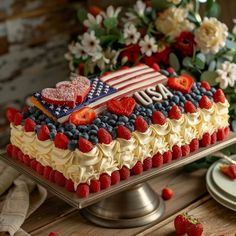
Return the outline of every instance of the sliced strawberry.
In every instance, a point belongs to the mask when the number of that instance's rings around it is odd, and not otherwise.
[[[194,82],[193,78],[190,76],[186,74],[183,74],[178,77],[179,78],[173,77],[168,78],[167,85],[171,88],[175,90],[181,91],[181,92],[185,93],[189,93],[191,90],[192,86]]]
[[[75,192],[74,185],[73,181],[70,179],[66,179],[65,186],[66,190],[69,192]]]
[[[166,121],[166,118],[162,112],[158,111],[154,111],[152,115],[152,122],[153,124],[164,125]]]
[[[118,100],[113,99],[108,101],[107,104],[107,110],[115,114],[120,115],[124,115],[128,117],[130,116],[134,109],[136,103],[134,98],[130,97],[123,97],[122,99]]]
[[[50,130],[49,129],[47,125],[42,125],[38,131],[37,134],[39,140],[44,141],[49,139]]]
[[[104,128],[100,128],[97,133],[98,134],[98,138],[100,143],[108,144],[112,142],[112,137],[109,132],[105,129]]]
[[[224,164],[220,166],[220,171],[231,179],[234,179],[232,180],[236,179],[236,165],[234,164]]]
[[[81,198],[84,198],[89,196],[89,186],[86,184],[79,184],[76,191],[77,196]]]
[[[201,87],[205,88],[208,92],[211,88],[210,84],[206,81],[202,81],[201,83]]]
[[[184,108],[187,113],[195,113],[197,110],[193,103],[190,101],[186,101],[184,105]]]
[[[28,118],[25,120],[24,129],[26,132],[33,132],[35,128],[36,124],[35,121],[30,118]]]
[[[19,112],[18,110],[12,107],[8,107],[6,111],[6,116],[7,118],[10,123],[14,122],[15,116],[16,113]]]
[[[117,128],[117,134],[118,138],[123,138],[121,139],[129,140],[131,138],[131,134],[130,130],[126,127],[122,125],[119,125]]]
[[[107,174],[105,173],[101,175],[99,179],[99,180],[101,184],[101,189],[105,189],[110,187],[111,185],[111,177]]]
[[[57,133],[55,137],[54,142],[55,147],[62,149],[67,149],[69,142],[69,140],[67,136],[62,133],[58,132],[60,133]]]
[[[172,198],[174,193],[173,192],[170,188],[166,187],[162,189],[162,197],[164,200],[168,200]]]
[[[203,95],[199,102],[200,109],[201,108],[210,109],[212,107],[212,103],[210,99],[205,95]]]
[[[94,146],[91,142],[86,139],[82,137],[80,138],[79,138],[78,142],[78,146],[79,150],[85,153],[90,152],[94,147]]]
[[[20,112],[16,112],[14,117],[14,121],[13,122],[15,126],[20,125],[23,119],[23,116]]]
[[[225,101],[225,97],[224,93],[221,89],[217,89],[215,93],[213,94],[213,98],[216,103],[221,102],[219,103],[224,103]]]
[[[147,128],[148,130],[148,125],[144,118],[142,116],[138,116],[135,121],[135,129],[138,131],[143,133],[146,132]]]
[[[173,107],[169,110],[168,115],[170,119],[176,119],[176,120],[180,119],[182,115],[181,111],[177,105],[173,105],[175,106],[171,106]]]
[[[69,117],[69,122],[74,124],[77,125],[84,125],[91,124],[96,117],[96,113],[93,109],[88,107],[84,107],[78,111],[73,112]]]

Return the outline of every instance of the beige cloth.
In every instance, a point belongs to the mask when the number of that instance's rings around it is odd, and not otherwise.
[[[42,187],[30,179],[16,171],[16,170],[11,167],[0,161],[0,235],[5,235],[5,233],[12,236],[26,236],[30,235],[20,228],[24,222],[26,218],[36,210],[45,200],[47,196],[47,191]]]

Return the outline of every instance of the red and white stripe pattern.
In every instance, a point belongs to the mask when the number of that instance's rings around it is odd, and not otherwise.
[[[167,78],[163,75],[152,68],[148,66],[143,64],[140,64],[136,66],[131,68],[118,70],[118,71],[110,73],[107,75],[101,77],[100,80],[118,90],[117,92],[107,96],[92,103],[87,106],[97,109],[96,110],[102,106],[109,100],[113,99],[117,99],[126,96],[130,96],[134,93],[138,91],[143,90],[149,87],[155,86],[157,84],[166,80]]]

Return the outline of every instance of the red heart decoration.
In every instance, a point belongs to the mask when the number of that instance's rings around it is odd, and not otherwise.
[[[130,97],[125,97],[120,100],[115,100],[113,99],[107,102],[107,110],[115,114],[120,115],[124,115],[128,117],[130,116],[134,109],[136,103],[134,98]]]

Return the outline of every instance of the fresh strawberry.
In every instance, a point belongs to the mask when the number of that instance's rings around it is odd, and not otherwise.
[[[13,146],[12,155],[12,156],[14,159],[18,159],[18,152],[22,151],[18,148],[19,147]]]
[[[55,176],[54,176],[56,184],[58,184],[58,185],[63,187],[64,185],[65,187],[66,179],[65,177],[61,172],[57,171],[55,172]]]
[[[17,155],[18,157],[18,161],[19,159],[22,163],[23,161],[23,159],[24,153],[20,150]]]
[[[139,160],[133,167],[131,170],[131,173],[134,175],[138,175],[142,173],[143,171],[143,167],[141,162]]]
[[[90,187],[89,185],[90,189],[90,192],[93,193],[99,192],[101,189],[101,184],[99,180],[96,180],[94,179],[90,181]]]
[[[38,162],[34,159],[32,159],[30,163],[31,168],[36,171],[37,170],[37,166]]]
[[[62,133],[60,133],[60,132],[56,134],[54,141],[55,147],[62,149],[67,149],[69,142],[69,140],[67,136]]]
[[[167,151],[163,153],[163,163],[169,163],[172,159],[172,152],[171,151]]]
[[[172,159],[174,160],[178,159],[182,156],[182,152],[181,147],[180,147],[176,145],[175,144],[172,148]]]
[[[14,146],[10,143],[8,145],[7,143],[6,150],[7,154],[12,157],[12,154]]]
[[[120,182],[120,173],[117,169],[117,171],[112,172],[111,177],[111,185],[114,185]]]
[[[171,199],[174,193],[173,192],[170,188],[166,187],[162,189],[162,197],[164,200],[168,200]]]
[[[158,64],[157,63],[153,63],[151,67],[156,71],[159,72],[160,70],[160,68]]]
[[[225,133],[223,128],[219,129],[218,128],[217,135],[217,140],[220,141],[224,140],[225,136]]]
[[[25,165],[30,166],[31,166],[31,160],[29,156],[28,155],[24,155],[23,157],[23,161]]]
[[[152,167],[157,167],[158,168],[162,166],[163,162],[163,156],[159,153],[155,154],[152,158]]]
[[[147,123],[142,116],[138,116],[135,121],[135,129],[140,132],[144,133],[148,128],[148,124]]]
[[[130,170],[125,166],[124,166],[118,171],[120,172],[120,176],[121,180],[125,180],[129,178],[130,174]]]
[[[210,109],[212,107],[212,103],[210,99],[205,95],[203,95],[199,102],[200,109],[201,108]]]
[[[209,146],[211,143],[211,135],[208,133],[204,133],[201,140],[200,141],[200,146],[205,147]]]
[[[196,138],[192,140],[189,145],[190,147],[190,151],[193,152],[199,149],[199,140]]]
[[[81,198],[84,198],[89,196],[89,186],[86,184],[79,184],[76,191],[77,196]]]
[[[201,83],[201,87],[205,88],[208,92],[211,88],[210,84],[206,81],[202,81]]]
[[[52,168],[48,166],[47,165],[44,169],[44,171],[43,175],[45,179],[49,179],[50,174],[52,170]]]
[[[25,120],[24,129],[26,132],[33,132],[35,128],[36,124],[35,121],[30,118],[28,118]]]
[[[40,163],[38,161],[36,168],[36,170],[39,175],[43,175],[44,171],[44,166]]]
[[[215,131],[211,136],[211,144],[215,144],[217,140],[217,134]]]
[[[23,116],[20,112],[16,112],[14,117],[14,121],[13,122],[15,126],[20,125],[23,119]]]
[[[66,190],[69,192],[75,192],[74,185],[73,181],[70,179],[66,179],[65,186]]]
[[[131,137],[131,133],[129,129],[122,125],[120,125],[116,128],[118,129],[116,130],[118,138],[123,138],[121,139],[129,140]]]
[[[146,158],[143,162],[143,171],[144,171],[148,170],[152,168],[152,159],[153,158],[150,157]]]
[[[82,137],[80,137],[78,141],[78,147],[80,151],[86,153],[91,151],[94,147],[92,143],[86,139]]]
[[[177,215],[174,221],[175,230],[176,234],[180,236],[180,235],[184,235],[186,232],[186,228],[188,223],[189,223],[188,219],[188,215],[185,213],[186,214],[181,214]]]
[[[189,155],[190,151],[190,147],[187,143],[186,145],[181,146],[182,156],[184,157]]]
[[[131,97],[123,97],[121,100],[117,100],[113,99],[108,101],[107,104],[107,110],[115,114],[120,115],[124,115],[128,117],[130,116],[133,111],[135,107],[136,103],[135,99]]]
[[[201,236],[203,232],[203,227],[201,223],[196,219],[195,218],[190,221],[188,223],[186,227],[186,232],[188,236]]]
[[[99,143],[101,143],[108,144],[112,142],[112,137],[110,133],[105,129],[104,128],[100,128],[97,133],[99,141]]]
[[[174,68],[170,67],[168,67],[167,70],[170,74],[172,73],[176,73],[175,72]]]
[[[228,177],[233,180],[236,179],[236,165],[234,164],[224,164],[220,166],[220,171]]]
[[[47,125],[41,125],[41,126],[38,131],[37,134],[39,140],[44,141],[49,139],[50,130],[49,129]]]
[[[152,115],[152,122],[153,124],[164,125],[166,121],[166,118],[162,112],[158,111],[154,111]]]
[[[77,125],[84,125],[91,124],[96,117],[96,113],[93,109],[88,107],[85,107],[81,109],[72,113],[71,114],[69,117],[69,122],[74,124]]]
[[[105,173],[101,175],[99,179],[101,184],[101,189],[105,189],[110,187],[111,185],[111,177],[107,174]]]
[[[55,176],[56,170],[52,170],[49,175],[49,180],[53,183],[55,183]]]
[[[8,107],[6,111],[6,116],[8,120],[10,123],[14,122],[15,116],[16,113],[19,112],[19,111],[14,108],[10,107]]]
[[[169,110],[168,115],[170,119],[176,119],[176,120],[180,119],[182,115],[181,112],[181,111],[177,105],[173,105],[175,106],[171,106],[173,107]]]
[[[219,103],[217,102],[221,103],[224,103],[225,101],[225,97],[224,93],[221,89],[217,89],[215,93],[213,95],[214,102]]]
[[[173,77],[168,78],[167,84],[168,86],[169,87],[175,90],[181,91],[182,93],[186,93],[185,94],[190,92],[194,81],[192,77],[186,74],[183,74],[178,77],[179,78]]]
[[[89,9],[89,13],[93,15],[95,17],[100,14],[103,10],[100,8],[96,6],[91,6]]]
[[[193,103],[190,101],[186,101],[184,105],[184,108],[187,113],[195,113],[197,110]]]

